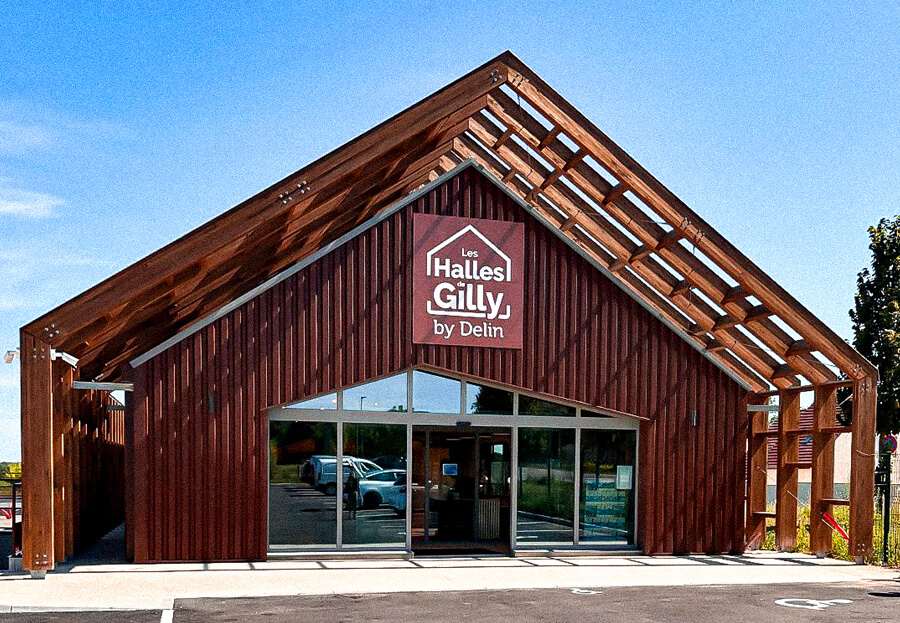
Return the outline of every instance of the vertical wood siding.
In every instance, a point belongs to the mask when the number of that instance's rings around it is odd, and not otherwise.
[[[264,559],[267,546],[267,409],[421,364],[649,418],[640,428],[638,542],[646,552],[736,551],[742,547],[744,493],[745,432],[740,412],[743,390],[471,167],[303,270],[151,360],[135,371],[135,557],[138,561]],[[413,212],[524,222],[526,234],[524,349],[513,350],[411,344],[411,225]]]

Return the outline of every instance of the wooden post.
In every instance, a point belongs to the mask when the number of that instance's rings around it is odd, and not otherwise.
[[[768,428],[768,412],[752,412],[746,415],[749,420],[747,505],[746,542],[752,544],[751,549],[759,549],[766,535],[767,471],[767,437],[759,433],[764,433]],[[768,402],[767,398],[755,396],[750,396],[747,402],[742,404],[746,410],[746,404],[764,404]]]
[[[858,381],[854,384],[852,435],[851,471],[850,480],[850,551],[860,565],[872,553],[874,506],[875,435],[876,423],[877,391],[874,377],[869,377]]]
[[[824,522],[823,513],[830,512],[830,506],[823,503],[823,500],[834,498],[834,461],[835,435],[831,433],[823,433],[821,429],[836,426],[836,388],[816,387],[815,394],[813,424],[811,489],[810,496],[810,551],[821,558],[831,552],[832,536],[830,527]]]
[[[800,415],[800,392],[796,390],[785,390],[779,393],[780,406],[778,428],[777,476],[776,485],[776,518],[775,522],[776,540],[776,548],[785,551],[795,546],[797,534],[797,501],[799,469],[796,465],[799,458],[799,436],[787,432],[799,429]]]
[[[54,568],[54,495],[53,462],[54,457],[52,403],[52,365],[49,345],[22,331],[20,335],[21,380],[22,473],[23,487],[22,495],[23,507],[23,568],[34,572],[43,572]]]

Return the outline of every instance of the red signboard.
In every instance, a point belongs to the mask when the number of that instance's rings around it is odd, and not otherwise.
[[[413,343],[473,346],[520,349],[523,341],[524,226],[520,223],[418,214],[413,214]]]

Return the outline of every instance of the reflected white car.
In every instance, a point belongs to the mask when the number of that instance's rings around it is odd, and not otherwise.
[[[387,505],[395,511],[398,516],[405,516],[406,507],[407,475],[403,473],[389,486],[382,491],[383,503]]]
[[[401,475],[405,477],[405,470],[399,469],[387,469],[368,473],[359,480],[359,488],[362,499],[363,508],[370,509],[376,508],[384,502],[384,497],[385,491],[391,487],[398,479]]]

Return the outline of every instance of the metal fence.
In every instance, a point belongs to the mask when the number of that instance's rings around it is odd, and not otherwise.
[[[876,508],[874,532],[873,555],[873,561],[895,567],[900,567],[900,455],[881,455],[876,476],[876,495],[875,500]]]

